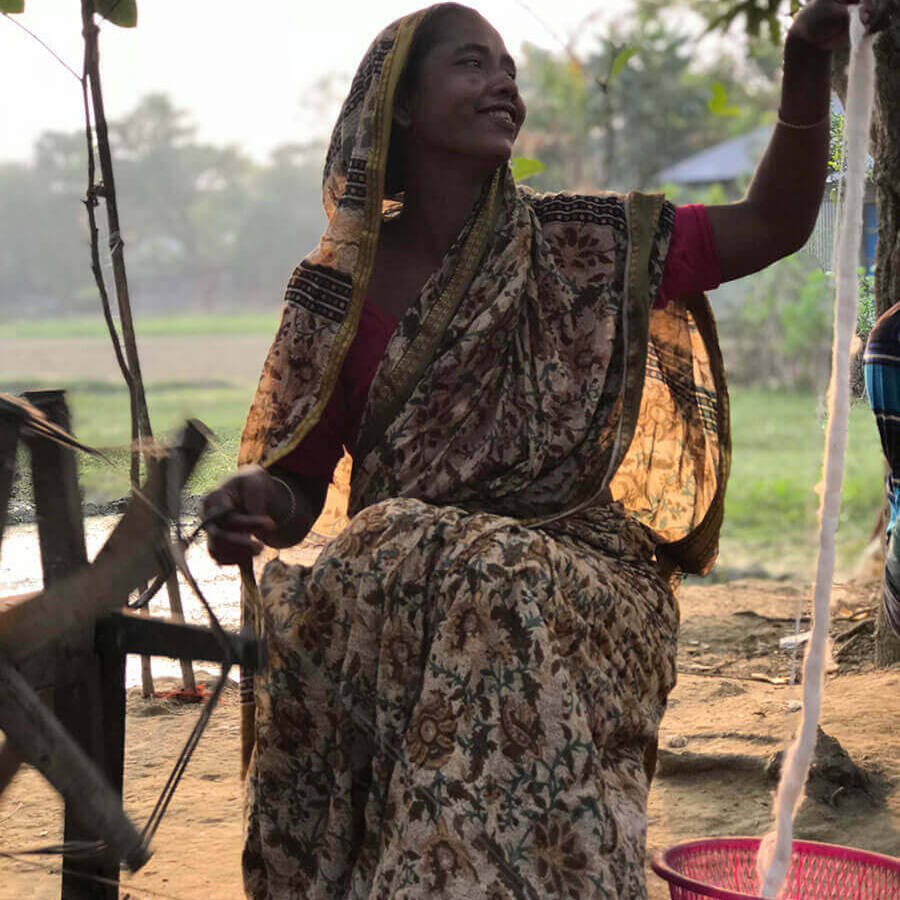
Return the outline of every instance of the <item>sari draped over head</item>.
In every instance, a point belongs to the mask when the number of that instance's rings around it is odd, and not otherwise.
[[[678,612],[667,578],[674,571],[705,572],[714,560],[729,462],[727,397],[712,316],[702,295],[654,309],[672,229],[673,209],[661,196],[541,194],[517,185],[505,164],[493,174],[455,242],[397,326],[374,377],[353,454],[348,527],[328,544],[312,567],[268,563],[253,615],[268,644],[269,666],[256,680],[256,742],[249,774],[245,885],[251,897],[644,897],[645,767],[673,681]],[[383,195],[393,97],[421,12],[397,21],[377,36],[355,76],[328,149],[323,196],[329,227],[289,280],[282,319],[245,426],[239,461],[273,465],[303,443],[328,402],[360,320],[382,220],[403,202]]]

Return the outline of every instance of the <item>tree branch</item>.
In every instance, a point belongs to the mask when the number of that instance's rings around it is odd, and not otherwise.
[[[131,480],[135,485],[139,479],[139,449],[141,441],[152,437],[134,330],[124,258],[124,243],[122,239],[117,207],[114,176],[100,79],[98,37],[99,30],[94,20],[93,0],[82,0],[82,20],[85,45],[84,77],[89,85],[95,124],[104,198],[107,214],[110,250],[125,356],[130,377],[128,381],[131,396],[132,432]],[[93,193],[95,199],[99,192],[95,186]]]

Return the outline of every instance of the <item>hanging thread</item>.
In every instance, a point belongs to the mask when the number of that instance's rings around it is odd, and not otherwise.
[[[836,242],[836,280],[835,319],[824,464],[824,490],[820,507],[819,547],[814,591],[812,632],[803,663],[803,715],[799,734],[786,753],[775,801],[775,831],[765,836],[761,844],[757,864],[762,882],[762,897],[777,898],[791,862],[793,816],[800,801],[815,748],[828,648],[829,607],[835,560],[835,539],[838,523],[850,401],[849,378],[849,348],[856,326],[858,291],[857,270],[861,237],[867,155],[874,87],[874,60],[871,35],[866,35],[856,7],[850,11],[851,51],[845,125],[845,168],[841,219]]]

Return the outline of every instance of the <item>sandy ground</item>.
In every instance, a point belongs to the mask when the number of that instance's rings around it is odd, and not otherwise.
[[[799,723],[801,688],[787,683],[793,666],[789,654],[779,649],[779,638],[792,634],[796,606],[808,598],[807,584],[747,580],[720,584],[692,582],[680,588],[682,624],[679,676],[660,735],[661,758],[650,796],[648,849],[651,853],[688,838],[729,834],[759,835],[770,829],[772,781],[765,764]],[[865,776],[865,784],[823,779],[798,811],[796,835],[900,856],[900,667],[879,671],[871,667],[871,636],[861,633],[835,644],[837,670],[828,676],[821,725],[841,744]],[[242,788],[239,776],[239,706],[236,686],[230,686],[212,719],[155,838],[151,860],[139,873],[123,876],[122,897],[185,900],[229,900],[242,896],[240,874]],[[137,823],[144,822],[197,715],[198,707],[161,699],[143,700],[136,686],[129,692],[124,807]],[[61,839],[62,806],[53,791],[34,770],[23,769],[0,799],[0,852],[49,843]],[[58,862],[34,858],[0,861],[0,900],[59,897]],[[34,582],[37,560],[33,529],[22,525],[7,532],[0,561],[0,594],[26,589]],[[190,562],[224,623],[234,626],[238,612],[235,579],[213,566],[198,547]],[[864,620],[875,601],[877,587],[871,583],[836,585],[834,636],[844,634]],[[96,549],[110,521],[89,520],[88,541]],[[650,900],[665,900],[669,890],[655,875],[649,874]],[[175,665],[154,665],[158,676],[178,674]],[[187,618],[203,620],[198,606],[188,601]],[[139,684],[137,660],[129,672],[129,683]],[[173,686],[160,676],[157,688]],[[154,611],[164,613],[164,597]]]

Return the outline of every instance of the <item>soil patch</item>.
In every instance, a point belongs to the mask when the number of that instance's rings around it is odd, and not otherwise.
[[[779,641],[794,634],[797,604],[807,605],[808,585],[752,579],[724,584],[687,583],[681,587],[682,631],[678,678],[660,734],[660,762],[648,805],[648,855],[693,837],[733,834],[761,835],[772,827],[773,757],[800,724],[801,686],[790,684],[792,653],[781,648]],[[840,650],[852,637],[836,645],[836,666],[827,678],[821,725],[834,744],[823,745],[821,790],[813,784],[797,815],[796,836],[900,855],[900,729],[900,667],[877,671],[863,651],[844,655]],[[124,876],[122,896],[137,899],[157,897],[185,900],[235,900],[242,897],[240,867],[243,788],[239,776],[239,701],[236,687],[228,686],[157,833],[150,862],[139,873]],[[168,699],[145,701],[136,688],[129,691],[124,806],[137,823],[145,821],[199,712],[197,706]],[[23,769],[0,799],[0,850],[49,844],[61,838],[62,806],[52,790],[34,770]],[[50,869],[34,867],[39,859],[0,861],[0,900],[47,899],[59,897],[57,860],[50,859]],[[874,585],[836,585],[834,637],[848,632],[873,615]],[[213,568],[201,573],[225,609],[224,620],[233,619],[236,585]],[[668,887],[651,873],[648,878],[650,900],[667,900]],[[172,689],[178,683],[158,678],[157,689]]]

